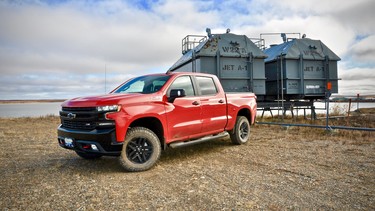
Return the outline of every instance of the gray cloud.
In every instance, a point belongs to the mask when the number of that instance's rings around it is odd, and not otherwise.
[[[354,68],[350,69],[342,69],[339,71],[340,77],[341,78],[344,80],[373,80],[375,83],[375,72],[370,68]]]
[[[28,75],[16,76],[3,76],[0,80],[1,85],[0,88],[0,93],[2,93],[2,97],[7,96],[9,97],[13,95],[22,96],[32,96],[42,99],[48,97],[58,99],[71,98],[76,96],[89,95],[95,95],[107,93],[115,88],[120,84],[134,75],[125,74],[121,75],[108,75],[105,82],[104,72],[103,75],[85,75],[69,73],[71,74],[57,73],[59,74],[53,73],[45,74],[36,73]]]
[[[354,29],[357,33],[362,34],[373,34],[375,31],[374,23],[374,19],[375,15],[374,16],[375,1],[369,0],[364,0],[360,1],[353,1],[345,7],[340,10],[332,11],[332,15],[336,17],[340,22],[349,28]]]
[[[348,94],[353,95],[358,93],[365,94],[374,94],[375,92],[375,83],[374,85],[375,77],[375,73],[373,69],[369,68],[354,68],[350,69],[340,69],[339,74],[339,76],[342,80],[339,81],[339,93],[342,94]]]
[[[372,63],[375,67],[375,57],[374,59],[375,51],[375,35],[371,35],[364,38],[352,46],[351,51],[350,51],[354,59],[359,61],[362,62],[367,62]]]

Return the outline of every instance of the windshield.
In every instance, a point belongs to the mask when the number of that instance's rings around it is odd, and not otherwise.
[[[169,75],[150,75],[146,76],[141,76],[130,80],[122,85],[117,89],[112,93],[138,93],[147,94],[156,92],[160,90],[165,83],[170,77]]]

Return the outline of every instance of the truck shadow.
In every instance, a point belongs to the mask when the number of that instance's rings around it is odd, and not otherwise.
[[[225,148],[232,146],[233,146],[231,142],[228,138],[223,138],[219,139],[213,140],[203,143],[200,143],[195,145],[178,148],[172,149],[173,148],[168,148],[162,152],[161,158],[160,159],[158,163],[160,165],[181,161],[187,160],[192,158],[206,155],[212,153],[216,153],[221,151]]]
[[[87,160],[79,157],[73,152],[69,152],[62,157],[56,158],[50,158],[48,163],[50,167],[53,166],[63,172],[67,171],[71,173],[87,174],[96,173],[105,173],[126,172],[121,166],[118,160],[118,157],[104,156],[98,159]],[[222,139],[212,140],[207,142],[194,145],[174,149],[170,148],[163,150],[160,158],[156,165],[162,166],[181,162],[198,157],[213,153],[217,153],[228,147],[233,146],[229,139]]]
[[[124,171],[118,161],[117,157],[101,157],[103,158],[89,160],[78,157],[75,153],[71,153],[73,154],[65,157],[61,158],[55,160],[55,167],[56,167],[63,171],[65,170],[72,171],[77,173],[81,173],[85,174],[94,172],[96,173],[100,173],[119,172]]]

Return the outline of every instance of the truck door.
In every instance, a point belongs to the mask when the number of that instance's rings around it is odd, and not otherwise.
[[[172,89],[184,89],[186,95],[185,97],[177,98],[171,103],[168,103],[167,107],[166,107],[168,127],[171,141],[187,139],[189,136],[193,136],[200,133],[202,128],[201,115],[201,103],[199,97],[195,95],[196,91],[194,89],[191,78],[190,76],[181,76],[176,78],[169,88],[167,92],[167,97],[169,97],[169,94]]]
[[[215,84],[214,80],[210,77],[200,76],[196,76],[195,78],[199,88],[199,92],[202,110],[202,132],[220,132],[224,131],[224,127],[226,126],[227,120],[226,102],[225,93],[219,90]]]

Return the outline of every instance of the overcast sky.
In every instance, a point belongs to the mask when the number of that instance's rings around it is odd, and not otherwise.
[[[189,34],[206,35],[205,28],[210,27],[213,33],[225,33],[227,28],[231,28],[231,33],[247,35],[249,37],[259,37],[259,33],[272,32],[299,32],[313,39],[319,39],[342,59],[339,63],[339,94],[375,94],[375,0],[346,1],[342,0],[230,0],[226,1],[212,0],[161,0],[97,1],[41,0],[7,1],[0,1],[0,99],[62,99],[80,96],[102,94],[111,90],[125,80],[141,74],[164,72],[181,56],[181,39]],[[107,87],[105,87],[105,70],[106,74]],[[281,38],[277,37],[277,42],[282,42]]]

